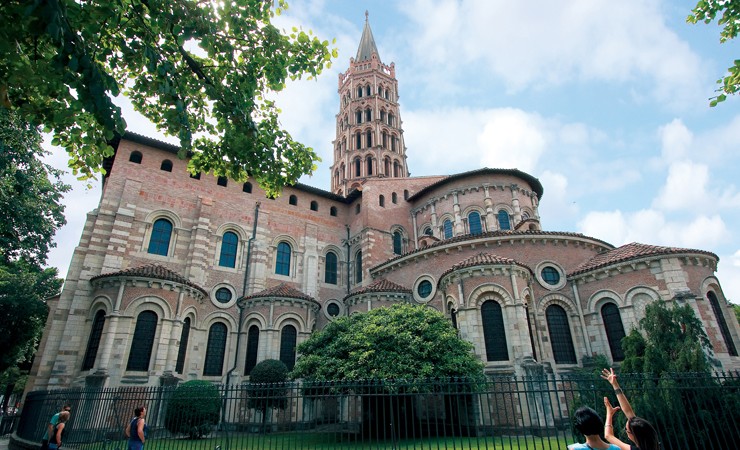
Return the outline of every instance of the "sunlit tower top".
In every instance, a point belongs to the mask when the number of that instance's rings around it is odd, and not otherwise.
[[[338,87],[340,102],[340,110],[336,117],[336,138],[333,142],[334,152],[331,187],[332,192],[344,195],[354,189],[362,189],[363,179],[372,178],[409,177],[402,126],[398,101],[398,83],[395,77],[395,64],[386,65],[381,62],[366,11],[366,19],[356,58],[350,58],[350,67],[345,73],[339,74]]]

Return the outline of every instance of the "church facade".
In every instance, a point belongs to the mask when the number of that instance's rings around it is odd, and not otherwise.
[[[409,177],[394,64],[382,64],[367,20],[357,53],[338,81],[339,104],[330,191],[299,184],[285,188],[281,197],[269,200],[256,184],[187,173],[187,162],[176,157],[178,147],[136,134],[126,134],[115,144],[116,154],[108,160],[99,207],[89,213],[60,297],[53,302],[28,386],[30,390],[86,386],[158,385],[167,381],[199,379],[230,383],[247,379],[252,368],[263,359],[280,359],[292,368],[298,344],[336,318],[402,302],[420,303],[445,314],[464,338],[472,343],[488,374],[515,374],[534,364],[559,374],[579,366],[587,355],[603,354],[617,364],[624,357],[619,340],[637,324],[649,302],[676,300],[691,306],[706,328],[718,369],[740,369],[740,328],[715,275],[719,257],[708,251],[632,243],[618,247],[583,234],[547,230],[538,210],[545,190],[537,178],[515,169],[484,168],[459,174]]]

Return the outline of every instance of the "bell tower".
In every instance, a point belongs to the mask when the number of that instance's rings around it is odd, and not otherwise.
[[[334,156],[331,168],[331,192],[341,195],[346,195],[354,189],[361,189],[363,180],[371,178],[409,177],[398,100],[398,83],[395,77],[395,64],[386,65],[381,62],[369,22],[367,10],[363,32],[355,59],[350,57],[350,67],[345,73],[339,74],[338,87],[340,102],[339,112],[336,117],[336,138],[333,142]]]

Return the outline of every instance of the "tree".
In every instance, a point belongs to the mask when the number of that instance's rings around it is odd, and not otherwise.
[[[189,167],[192,172],[209,172],[241,181],[251,174],[270,195],[312,171],[318,158],[313,150],[293,140],[289,133],[279,127],[278,110],[269,95],[284,88],[287,79],[318,76],[336,54],[327,42],[296,28],[286,35],[270,22],[288,6],[284,0],[278,0],[275,10],[271,1],[247,0],[223,2],[143,0],[35,1],[12,0],[1,2],[0,55],[0,107],[17,111],[31,125],[41,125],[54,134],[53,144],[64,146],[70,157],[69,165],[75,174],[87,179],[102,171],[103,160],[114,153],[108,142],[125,131],[125,120],[112,98],[123,92],[138,110],[162,130],[180,139],[180,158],[192,153]]]
[[[61,172],[39,161],[46,153],[41,147],[41,138],[38,130],[24,122],[14,113],[0,107],[0,262],[7,264],[21,258],[33,265],[40,266],[45,262],[49,249],[53,246],[52,239],[55,231],[66,223],[63,213],[65,208],[61,203],[62,195],[71,188],[60,180]]]
[[[687,372],[708,373],[710,369],[709,357],[711,346],[702,324],[689,305],[667,304],[661,301],[656,301],[645,307],[645,316],[640,320],[638,329],[634,329],[621,341],[626,356],[621,367],[623,372],[630,372],[646,374],[658,377],[665,373],[678,373]]]
[[[313,334],[298,347],[299,357],[291,376],[314,381],[350,381],[366,379],[410,379],[446,377],[479,377],[482,373],[482,364],[474,354],[472,344],[459,338],[456,330],[445,316],[430,307],[405,304],[400,304],[389,307],[375,309],[365,313],[339,318],[319,332]]]
[[[699,0],[692,12],[687,18],[687,22],[692,23],[696,23],[702,21],[707,24],[712,23],[719,15],[718,24],[724,28],[720,33],[720,42],[724,43],[736,37],[740,31],[740,0]],[[717,96],[710,98],[710,106],[714,107],[719,103],[725,101],[727,96],[737,94],[740,90],[740,59],[736,59],[725,76],[717,81],[719,94]]]
[[[202,380],[192,380],[179,385],[175,390],[167,405],[165,417],[165,428],[173,434],[187,434],[191,440],[201,438],[209,434],[213,427],[219,423],[221,400],[218,387],[210,382]]]
[[[286,382],[288,379],[288,368],[282,361],[271,359],[267,359],[257,364],[250,373],[250,377],[247,391],[248,399],[248,407],[257,409],[262,412],[262,426],[263,432],[266,431],[267,415],[268,410],[273,408],[284,409],[287,405],[287,389]]]

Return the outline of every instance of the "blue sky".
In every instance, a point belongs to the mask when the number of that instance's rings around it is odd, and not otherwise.
[[[740,215],[740,192],[736,175],[740,161],[740,99],[734,98],[713,109],[707,105],[717,80],[740,52],[740,42],[719,43],[719,26],[684,22],[695,2],[659,0],[577,0],[567,1],[431,0],[381,1],[336,0],[294,1],[276,23],[287,30],[296,25],[327,39],[335,38],[340,57],[317,80],[293,82],[276,99],[283,110],[282,123],[296,138],[315,149],[323,159],[314,175],[300,181],[328,190],[335,116],[339,109],[337,74],[347,69],[349,58],[356,54],[367,10],[382,62],[395,62],[408,163],[412,176],[456,173],[483,167],[518,168],[539,178],[545,189],[540,212],[545,230],[579,232],[619,245],[631,242],[704,249],[720,255],[719,275],[726,297],[740,304],[740,234],[735,232]],[[100,195],[99,183],[90,191],[75,181],[75,190],[66,198],[68,223],[57,235],[57,244],[48,261],[64,275],[82,231],[86,213],[95,207]],[[130,130],[150,136],[164,138],[121,99]],[[64,153],[56,149],[49,161],[64,167]]]

